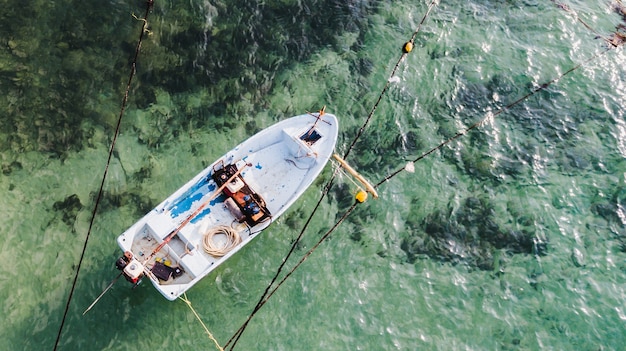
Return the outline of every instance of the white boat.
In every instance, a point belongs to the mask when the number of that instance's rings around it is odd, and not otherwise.
[[[338,122],[335,116],[322,111],[318,113],[304,114],[284,120],[261,131],[236,147],[197,175],[118,237],[117,241],[124,254],[115,264],[129,282],[136,284],[144,277],[148,277],[157,290],[169,300],[174,300],[211,272],[248,243],[282,214],[301,196],[323,169],[333,152],[338,134]]]

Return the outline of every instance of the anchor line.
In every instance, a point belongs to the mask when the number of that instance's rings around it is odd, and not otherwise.
[[[68,296],[63,315],[53,350],[57,350],[60,341],[67,317],[69,309],[77,283],[81,267],[85,256],[86,250],[93,226],[98,208],[102,197],[105,181],[108,173],[109,167],[113,154],[115,145],[120,131],[122,119],[125,111],[132,82],[136,72],[136,66],[140,51],[142,42],[148,26],[147,19],[149,14],[153,8],[154,0],[147,0],[145,13],[143,19],[143,23],[131,65],[131,69],[124,96],[123,97],[121,107],[112,141],[110,147],[107,160],[101,181],[98,193],[85,239],[70,291]]]
[[[341,168],[336,168],[323,190],[318,201],[311,212],[304,225],[273,277],[250,314],[242,325],[228,341],[224,346],[226,347],[230,346],[230,350],[232,351],[251,320],[264,304],[267,300],[277,289],[284,282],[285,278],[278,283],[280,284],[273,289],[271,289],[291,256],[296,249],[309,225],[326,195],[327,195],[334,181]],[[367,127],[390,84],[390,80],[396,73],[401,64],[411,50],[405,50],[407,44],[405,44],[403,52],[397,62],[394,66],[388,79],[366,119],[358,131],[356,135],[344,154],[343,159],[347,158],[357,142]],[[409,42],[413,45],[416,37],[434,7],[439,1],[433,0],[428,6],[427,10],[416,29],[413,33]],[[341,223],[337,223],[332,230],[325,234],[314,248],[317,248],[332,232]],[[352,207],[340,220],[341,222],[353,211],[357,204],[356,201]],[[312,253],[312,249],[311,252],[305,255],[292,271],[287,274],[289,275]]]
[[[215,345],[218,350],[223,351],[225,351],[224,350],[214,336],[210,331],[197,312],[193,307],[190,300],[187,298],[186,293],[182,293],[184,294],[178,298],[183,301],[189,308],[199,322],[202,326],[205,332],[209,338]]]

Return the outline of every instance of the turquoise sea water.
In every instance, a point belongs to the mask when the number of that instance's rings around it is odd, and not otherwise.
[[[622,350],[626,336],[626,55],[620,47],[596,59],[415,164],[415,172],[403,172],[379,186],[380,198],[363,203],[303,264],[256,315],[237,344],[240,350]],[[117,274],[113,263],[120,254],[114,239],[137,219],[223,153],[253,133],[284,118],[325,106],[340,119],[342,133],[336,149],[345,152],[379,95],[406,42],[417,28],[429,1],[196,1],[169,3],[156,0],[112,161],[58,350],[209,350],[216,349],[183,301],[167,302],[148,283],[133,289],[121,281],[84,317],[81,313]],[[145,3],[115,1],[93,2],[4,0],[0,17],[0,158],[0,203],[5,215],[1,223],[3,268],[0,289],[5,324],[0,330],[0,350],[53,350],[89,224],[141,25]],[[415,48],[402,64],[348,161],[374,183],[447,139],[607,48],[598,35],[609,36],[624,20],[607,1],[565,1],[594,32],[553,1],[479,1],[440,1],[417,34]],[[332,165],[293,208],[253,242],[190,291],[188,297],[220,344],[224,344],[245,320],[288,251],[332,173]],[[336,182],[294,255],[301,258],[349,207],[356,187],[343,175]]]

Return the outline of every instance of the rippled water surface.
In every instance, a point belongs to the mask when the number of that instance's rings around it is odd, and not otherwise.
[[[621,350],[626,339],[626,86],[625,53],[622,47],[600,54],[609,47],[600,37],[609,38],[626,19],[608,1],[525,1],[440,1],[417,33],[414,50],[403,60],[348,161],[375,184],[415,159],[414,172],[402,171],[379,186],[380,198],[360,205],[256,314],[235,347],[244,350]],[[402,52],[429,7],[427,1],[190,1],[176,4],[157,1],[151,14],[105,186],[58,346],[58,350],[208,350],[216,348],[183,301],[167,302],[147,283],[133,289],[119,281],[85,317],[81,313],[117,274],[113,263],[120,254],[115,237],[208,164],[248,136],[286,117],[323,108],[339,117],[342,128],[337,152],[345,153],[376,102]],[[0,19],[0,165],[0,204],[5,214],[1,227],[4,271],[0,288],[5,324],[0,330],[0,350],[53,350],[90,222],[128,77],[145,7],[143,2],[6,1]],[[220,344],[224,345],[249,315],[306,221],[335,167],[329,164],[326,172],[289,211],[257,239],[189,291],[188,298]],[[337,179],[286,267],[304,255],[352,204],[355,186],[344,174]],[[421,159],[423,154],[483,119],[483,124]],[[514,103],[549,82],[549,87]],[[583,66],[552,82],[582,62]]]

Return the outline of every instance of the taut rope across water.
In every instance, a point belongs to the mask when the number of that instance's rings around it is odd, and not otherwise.
[[[63,330],[69,309],[76,286],[78,278],[85,254],[88,242],[95,219],[98,208],[102,197],[104,185],[108,172],[118,135],[119,135],[122,119],[124,115],[132,82],[136,72],[136,67],[144,35],[147,31],[148,24],[147,19],[153,7],[154,0],[147,0],[145,14],[144,14],[142,27],[136,47],[126,88],[112,141],[110,147],[107,160],[94,207],[79,261],[76,267],[76,270],[59,329],[53,350],[57,350]],[[117,279],[116,277],[105,291],[109,289]]]

